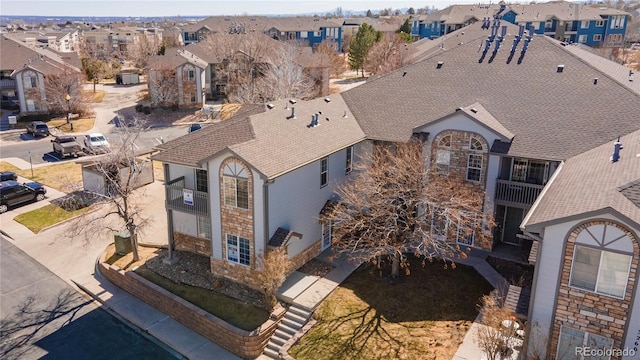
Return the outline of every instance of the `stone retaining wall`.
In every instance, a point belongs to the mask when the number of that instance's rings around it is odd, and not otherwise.
[[[275,331],[280,319],[285,315],[285,309],[280,306],[273,310],[269,319],[256,330],[250,331],[239,329],[216,317],[181,298],[152,283],[132,271],[124,271],[117,267],[104,263],[104,253],[98,268],[101,274],[113,283],[194,331],[221,346],[240,357],[248,359],[253,359],[260,355]]]

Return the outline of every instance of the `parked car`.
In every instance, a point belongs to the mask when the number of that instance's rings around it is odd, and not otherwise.
[[[0,213],[3,213],[7,211],[12,207],[33,201],[40,201],[45,198],[46,190],[42,184],[35,182],[21,184],[13,180],[0,182]]]
[[[6,181],[13,180],[17,180],[17,174],[13,172],[0,172],[0,181]]]
[[[40,136],[46,137],[46,136],[50,135],[49,128],[44,122],[40,121],[32,121],[27,125],[26,129],[27,133],[35,137]]]
[[[53,147],[53,151],[57,156],[61,158],[70,157],[77,157],[82,156],[85,154],[82,146],[77,140],[75,136],[59,136],[51,140]]]
[[[106,138],[103,134],[99,133],[91,133],[93,134],[88,134],[84,136],[84,145],[88,152],[94,154],[102,153],[106,153],[110,151],[110,145]]]
[[[188,130],[189,133],[196,131],[201,129],[203,127],[199,124],[191,124]]]

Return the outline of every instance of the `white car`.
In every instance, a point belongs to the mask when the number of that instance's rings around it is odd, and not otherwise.
[[[106,153],[110,151],[110,145],[104,135],[100,133],[92,133],[84,136],[84,144],[87,150],[91,153]]]

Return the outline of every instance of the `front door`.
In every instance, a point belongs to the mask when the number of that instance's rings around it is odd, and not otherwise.
[[[525,213],[524,209],[509,207],[505,208],[505,213],[503,229],[502,242],[514,245],[521,245],[521,240],[523,240],[515,235],[521,234],[520,225],[523,219]]]
[[[329,221],[326,221],[322,222],[322,249],[323,251],[327,249],[331,246],[331,222]]]

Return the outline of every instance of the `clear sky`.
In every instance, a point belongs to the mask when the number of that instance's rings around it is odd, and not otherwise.
[[[261,1],[257,0],[188,0],[184,1],[180,0],[167,1],[163,0],[134,0],[130,1],[114,0],[69,0],[65,1],[55,0],[41,0],[37,1],[21,0],[0,0],[0,15],[62,16],[130,16],[134,17],[151,16],[178,16],[239,15],[284,14],[316,13],[321,14],[334,11],[338,7],[342,7],[343,11],[377,10],[387,8],[395,9],[412,7],[417,8],[434,6],[438,8],[443,8],[451,4],[474,3],[479,1],[464,0],[460,1],[446,0],[425,1],[405,0],[372,1],[358,0],[345,0],[306,1],[278,0]]]

